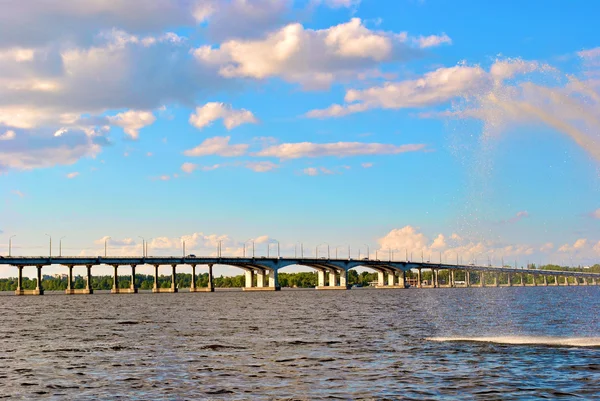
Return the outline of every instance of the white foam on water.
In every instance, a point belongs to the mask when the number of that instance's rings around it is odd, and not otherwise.
[[[499,336],[477,337],[460,337],[436,337],[426,338],[430,341],[443,342],[477,342],[501,344],[514,345],[535,345],[556,346],[579,347],[600,347],[600,337],[556,337],[534,336]]]

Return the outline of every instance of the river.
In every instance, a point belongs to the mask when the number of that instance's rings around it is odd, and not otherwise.
[[[459,399],[496,400],[558,398],[600,399],[600,287],[538,287],[382,290],[358,289],[347,291],[286,290],[276,293],[221,291],[206,293],[68,296],[51,293],[41,297],[0,296],[0,398],[13,399],[93,400],[98,399],[166,400],[205,399],[276,399],[299,400],[336,399]]]

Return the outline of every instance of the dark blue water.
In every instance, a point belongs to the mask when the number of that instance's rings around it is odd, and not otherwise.
[[[521,399],[600,399],[600,287],[539,287],[382,290],[361,289],[343,292],[285,291],[278,293],[247,293],[237,292],[77,296],[47,295],[40,297],[0,297],[0,396],[9,399],[182,399],[420,399],[502,400]],[[513,342],[533,342],[538,344],[517,345]],[[563,341],[571,346],[554,345]]]

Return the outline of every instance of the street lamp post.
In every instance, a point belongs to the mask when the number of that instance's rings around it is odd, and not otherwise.
[[[302,243],[298,241],[297,241],[295,245],[295,254],[294,254],[296,259],[297,257],[297,248],[298,242],[301,246],[301,258],[303,258],[303,243]]]
[[[11,257],[12,242],[12,238],[16,237],[16,235],[11,235],[13,236],[9,237],[9,252],[8,256]]]
[[[143,240],[142,247],[142,251],[143,255],[141,256],[145,257],[146,255],[146,242],[144,237],[140,236],[137,236]]]
[[[218,257],[220,258],[222,254],[222,240],[218,240],[218,244],[217,253]]]
[[[318,249],[320,245],[327,245],[328,255],[328,259],[330,259],[330,247],[328,243],[324,242],[322,243],[317,245],[315,251],[315,256],[318,260]]]
[[[367,250],[367,258],[369,261],[370,257],[370,252],[369,245],[365,244],[364,245],[366,246]]]
[[[49,237],[49,256],[51,259],[52,255],[52,239],[51,235],[47,234],[44,234]]]
[[[110,236],[106,237],[105,236],[104,245],[104,257],[107,257],[107,240],[111,238]]]
[[[66,238],[66,236],[64,236],[59,239],[59,257],[62,257],[62,239]]]
[[[254,249],[255,251],[255,244],[254,239],[249,239],[245,241],[243,247],[243,256],[246,257],[246,245],[250,240],[252,243],[252,255],[253,259],[255,255]]]

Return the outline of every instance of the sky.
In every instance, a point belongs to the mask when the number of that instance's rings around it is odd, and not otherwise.
[[[600,262],[600,33],[596,20],[600,4],[589,1],[508,1],[501,2],[421,0],[95,0],[29,1],[5,0],[0,18],[0,254],[7,255],[10,237],[13,255],[48,255],[52,237],[52,255],[103,255],[106,241],[108,255],[141,255],[144,240],[150,255],[181,255],[183,240],[188,254],[215,256],[220,243],[223,256],[250,255],[253,241],[255,256],[299,254],[336,256],[405,259],[479,263],[588,265]],[[216,274],[240,274],[235,267],[220,267]],[[0,267],[0,276],[14,276],[13,267]],[[51,266],[45,272],[61,272],[61,266]]]

